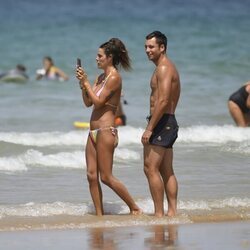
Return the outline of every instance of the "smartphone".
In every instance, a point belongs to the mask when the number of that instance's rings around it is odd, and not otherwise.
[[[76,67],[81,67],[81,60],[82,59],[78,58],[77,59]]]

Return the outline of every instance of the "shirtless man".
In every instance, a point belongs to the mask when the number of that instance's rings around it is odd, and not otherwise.
[[[172,146],[177,138],[178,130],[178,125],[174,115],[180,94],[180,80],[178,72],[175,66],[166,55],[167,45],[167,39],[165,35],[158,31],[155,31],[146,36],[145,49],[147,56],[156,66],[155,70],[152,76],[150,86],[151,86],[150,105],[150,115],[148,118],[148,124],[141,138],[144,148],[144,171],[147,177],[151,194],[153,199],[155,211],[155,216],[160,217],[164,216],[164,188],[168,202],[168,207],[167,216],[175,216],[177,209],[177,202],[178,184],[172,167],[173,155],[173,151]]]

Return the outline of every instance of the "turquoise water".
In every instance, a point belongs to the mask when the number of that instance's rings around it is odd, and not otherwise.
[[[181,99],[176,114],[181,129],[175,149],[175,167],[180,189],[180,207],[189,211],[191,202],[193,209],[221,206],[225,208],[232,206],[249,208],[250,129],[235,128],[227,109],[227,100],[230,94],[249,79],[250,46],[249,19],[250,1],[156,1],[142,0],[128,1],[39,1],[29,0],[16,2],[11,0],[0,4],[0,35],[1,54],[0,73],[14,68],[17,63],[22,63],[27,67],[30,78],[26,84],[0,83],[0,216],[31,215],[33,210],[43,209],[46,215],[51,214],[51,206],[66,213],[75,205],[83,214],[92,210],[85,174],[86,167],[83,155],[87,135],[87,131],[76,131],[72,123],[77,120],[88,121],[91,110],[83,106],[78,84],[74,77],[75,62],[77,57],[82,58],[83,64],[92,80],[100,73],[95,64],[95,58],[98,46],[111,37],[120,37],[128,48],[132,61],[133,71],[129,73],[123,72],[123,88],[128,105],[124,106],[128,119],[128,126],[119,130],[120,144],[116,151],[114,167],[115,174],[124,182],[146,212],[152,212],[153,208],[142,167],[142,148],[140,140],[149,110],[149,80],[155,66],[148,61],[144,51],[144,38],[150,32],[157,29],[168,35],[168,55],[175,63],[180,73],[182,85]],[[35,81],[35,70],[41,67],[42,58],[47,55],[52,56],[56,65],[63,69],[71,78],[68,82]],[[121,203],[119,199],[108,189],[104,189],[106,201]],[[121,204],[119,209],[110,212],[122,212],[127,210]],[[21,206],[28,203],[26,210]],[[8,212],[13,204],[12,213]],[[138,176],[135,181],[131,176]]]

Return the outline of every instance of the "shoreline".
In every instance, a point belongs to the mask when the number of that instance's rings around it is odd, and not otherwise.
[[[110,228],[133,227],[143,226],[164,225],[183,225],[203,223],[212,223],[235,222],[250,222],[250,216],[249,209],[239,210],[227,209],[219,210],[215,211],[198,211],[181,212],[176,216],[171,218],[166,216],[161,218],[157,218],[150,214],[136,215],[123,214],[113,215],[106,215],[99,217],[92,214],[86,214],[82,216],[70,215],[61,215],[41,217],[21,216],[4,217],[0,219],[0,232],[26,231],[41,230],[85,229],[98,228]]]

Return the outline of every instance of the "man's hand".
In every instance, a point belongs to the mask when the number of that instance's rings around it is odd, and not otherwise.
[[[146,130],[145,130],[142,136],[141,141],[143,145],[148,144],[149,144],[149,140],[152,134],[152,131]]]

